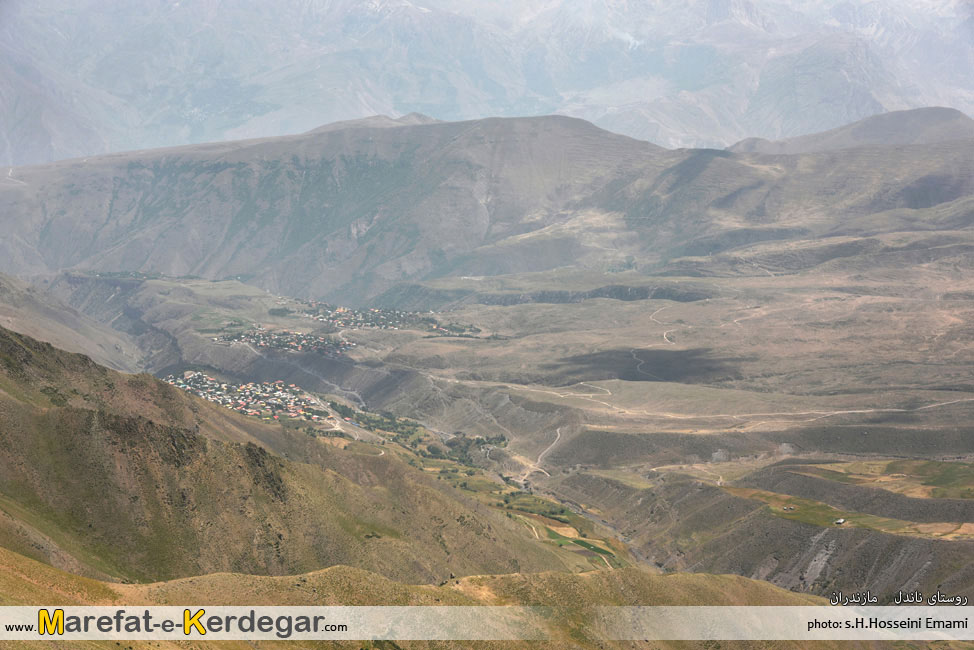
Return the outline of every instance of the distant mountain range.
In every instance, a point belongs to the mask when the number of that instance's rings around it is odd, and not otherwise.
[[[615,569],[604,581],[588,528],[535,528],[536,502],[512,512],[505,498],[556,498],[576,525],[595,525],[574,511],[591,513],[620,563],[632,560],[665,569],[734,573],[817,595],[868,585],[887,595],[909,588],[971,592],[970,465],[927,461],[971,456],[971,271],[974,258],[974,120],[951,108],[926,108],[881,114],[809,137],[742,141],[727,149],[669,149],[609,132],[581,119],[557,116],[444,122],[417,113],[331,123],[300,135],[105,155],[0,171],[0,272],[0,283],[0,604],[37,601],[76,574],[99,580],[156,581],[231,570],[265,577],[219,576],[158,584],[126,593],[271,597],[341,582],[335,602],[384,602],[452,596],[471,602],[551,602],[554,588],[584,601],[639,602],[661,584],[644,570]],[[503,434],[504,444],[470,455],[462,467],[390,433],[363,440],[339,439],[235,413],[151,378],[111,371],[103,366],[170,374],[193,368],[233,382],[282,380],[388,417],[409,417],[450,450],[471,436]],[[480,335],[435,335],[424,329],[319,329],[356,344],[340,357],[227,343],[226,336],[262,327],[303,331],[319,327],[289,295],[423,311]],[[699,602],[747,602],[758,593],[781,605],[797,599],[746,579],[700,577]],[[947,481],[885,490],[886,478],[906,456]],[[819,465],[848,455],[883,469],[865,484]],[[107,602],[117,587],[85,580]],[[773,505],[801,498],[800,513]],[[786,469],[798,449],[803,465]]]
[[[111,3],[94,0],[9,0],[0,5],[0,165],[22,165],[123,150],[299,133],[324,123],[381,113],[396,116],[416,111],[445,120],[558,113],[588,119],[601,127],[669,147],[723,147],[746,137],[787,138],[829,129],[885,111],[938,105],[974,113],[974,22],[970,3],[959,0],[925,0],[921,2],[696,0],[680,3],[615,0],[538,0],[487,2],[448,0],[312,0],[271,4],[249,0],[227,4],[217,0]]]
[[[905,111],[899,111],[873,116],[852,124],[842,126],[823,133],[812,134],[773,142],[759,138],[748,138],[729,147],[729,151],[771,154],[792,154],[834,151],[851,148],[923,144],[933,144],[974,137],[974,121],[959,111],[935,107]]]
[[[0,272],[41,275],[66,269],[155,272],[217,279],[232,278],[291,295],[364,303],[402,282],[541,271],[570,267],[606,272],[631,271],[706,275],[723,271],[699,262],[736,247],[760,242],[871,237],[882,233],[943,231],[940,238],[968,244],[974,192],[974,121],[951,109],[923,109],[873,118],[819,136],[776,143],[741,143],[735,149],[796,152],[784,155],[717,150],[670,150],[605,131],[580,119],[552,117],[440,122],[413,115],[398,120],[374,118],[328,126],[303,135],[110,155],[11,170],[1,179]],[[814,256],[842,255],[841,247],[815,248]],[[802,263],[790,253],[782,264]]]

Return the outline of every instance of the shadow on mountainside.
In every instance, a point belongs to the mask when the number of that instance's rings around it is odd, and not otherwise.
[[[613,349],[587,354],[566,357],[552,363],[541,366],[543,370],[554,373],[552,380],[556,385],[596,380],[617,379],[628,381],[648,381],[690,383],[703,383],[738,378],[737,366],[744,358],[719,357],[712,354],[710,348],[698,348],[686,350],[637,349]]]

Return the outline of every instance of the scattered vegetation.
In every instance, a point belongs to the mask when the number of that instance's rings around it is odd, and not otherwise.
[[[507,513],[532,518],[524,522],[539,536],[538,530],[563,527],[578,534],[574,537],[559,536],[569,541],[563,544],[550,536],[546,538],[557,546],[580,553],[595,553],[597,557],[589,559],[592,566],[600,568],[625,566],[626,562],[615,553],[597,545],[599,539],[591,522],[554,500],[528,492],[512,477],[501,475],[501,483],[476,464],[490,447],[507,447],[508,439],[502,434],[490,436],[471,436],[461,431],[456,431],[444,441],[442,436],[433,433],[414,420],[397,417],[389,413],[369,413],[332,400],[328,406],[341,418],[351,424],[388,437],[390,441],[399,445],[399,451],[410,465],[433,475],[484,504]],[[361,451],[371,446],[361,442]],[[591,536],[595,541],[581,541]]]
[[[767,504],[771,512],[776,516],[824,527],[833,527],[837,526],[865,528],[889,534],[936,539],[974,539],[974,525],[962,522],[919,523],[838,509],[826,503],[758,489],[724,486],[724,490],[736,496],[761,501]]]
[[[895,460],[891,461],[865,461],[808,466],[803,466],[795,471],[843,483],[879,488],[919,498],[974,499],[974,464],[969,463],[914,460]]]

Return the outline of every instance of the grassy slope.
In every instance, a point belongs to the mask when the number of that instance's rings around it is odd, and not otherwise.
[[[522,525],[472,501],[444,483],[438,483],[391,454],[381,457],[344,451],[268,427],[188,396],[147,376],[126,376],[104,369],[82,356],[63,352],[23,336],[0,330],[0,511],[0,542],[66,569],[97,576],[136,580],[163,579],[216,571],[282,574],[312,570],[336,564],[365,566],[396,579],[421,582],[474,573],[564,568],[556,548],[545,547]],[[290,461],[269,451],[260,440],[306,462]]]
[[[530,645],[534,647],[629,647],[623,644],[595,641],[591,622],[583,610],[586,605],[678,605],[705,604],[804,605],[825,604],[823,599],[791,593],[761,582],[738,577],[695,574],[659,575],[640,568],[580,574],[558,573],[476,576],[456,580],[445,586],[405,585],[359,569],[341,566],[296,576],[267,577],[222,573],[144,585],[107,584],[69,574],[0,548],[0,605],[150,605],[212,604],[231,605],[527,605],[538,604],[566,608],[566,616],[547,627],[553,641]],[[405,643],[402,647],[471,647],[470,643]],[[526,644],[483,643],[476,647],[522,647]],[[770,647],[767,643],[755,642],[734,647]],[[684,644],[660,644],[653,647],[695,647]],[[90,643],[84,647],[109,647],[107,643]],[[796,644],[779,643],[773,647],[800,647]],[[288,647],[303,647],[300,642],[289,642]],[[823,644],[817,647],[832,647],[837,644]],[[346,647],[362,647],[351,643]]]
[[[974,534],[969,533],[961,522],[919,523],[838,509],[826,503],[758,489],[725,487],[723,489],[733,495],[763,502],[770,507],[770,512],[777,516],[822,527],[837,525],[833,522],[844,519],[843,525],[850,527],[861,527],[885,533],[914,537],[938,539],[974,539]]]
[[[803,468],[803,472],[838,482],[877,488],[919,498],[954,499],[974,499],[974,464],[968,463],[913,460],[897,460],[893,461],[877,460],[839,463]]]

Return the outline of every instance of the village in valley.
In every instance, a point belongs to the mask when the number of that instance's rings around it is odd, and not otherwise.
[[[331,304],[314,300],[297,300],[301,307],[301,315],[328,326],[338,329],[356,329],[360,328],[377,329],[393,329],[416,328],[425,329],[430,324],[436,324],[435,319],[412,312],[377,308],[355,309]]]
[[[214,338],[215,342],[228,343],[243,342],[258,348],[267,348],[297,352],[312,352],[336,358],[357,344],[338,337],[320,335],[282,329],[278,330],[269,330],[257,323],[251,329]]]
[[[201,371],[189,370],[163,378],[168,384],[242,414],[278,424],[304,433],[344,452],[382,456],[389,452],[402,458],[408,465],[449,484],[484,505],[505,512],[507,517],[521,522],[537,533],[539,529],[546,532],[545,542],[584,557],[590,566],[617,568],[627,563],[608,538],[601,538],[590,521],[558,502],[533,491],[527,482],[483,467],[491,452],[504,450],[509,442],[503,434],[486,437],[456,432],[446,434],[429,429],[417,421],[387,413],[374,413],[314,395],[295,384],[282,381],[237,383],[222,380]],[[299,346],[315,345],[313,336],[292,334],[305,337]],[[268,341],[275,339],[262,329]]]
[[[359,344],[343,336],[347,331],[373,329],[390,330],[408,329],[428,332],[430,336],[471,336],[481,333],[476,327],[451,323],[443,326],[432,314],[380,308],[349,308],[318,301],[277,296],[274,305],[267,310],[267,322],[257,322],[237,316],[224,320],[215,328],[198,330],[200,334],[207,334],[212,343],[223,346],[246,345],[259,354],[267,352],[321,355],[333,359],[340,359]],[[298,386],[283,381],[239,383],[224,381],[197,370],[189,370],[163,378],[167,383],[207,400],[246,415],[272,421],[299,423],[315,435],[340,435],[344,425],[374,430],[384,424],[393,436],[400,427],[396,421],[361,425],[348,413],[335,414],[342,407],[333,403],[331,408],[317,397]],[[313,321],[313,332],[298,325],[303,318]]]
[[[478,337],[482,331],[474,326],[455,323],[441,323],[432,312],[417,312],[378,308],[348,308],[314,300],[276,296],[272,304],[262,303],[267,319],[253,320],[256,314],[229,313],[213,314],[199,320],[198,334],[205,335],[211,344],[230,347],[242,344],[261,356],[272,354],[312,354],[339,360],[361,344],[345,336],[356,330],[409,330],[426,333],[426,337]],[[335,402],[327,402],[297,385],[282,381],[238,383],[216,378],[196,368],[164,377],[164,381],[201,398],[246,415],[298,427],[315,437],[346,437],[378,440],[378,436],[389,437],[420,454],[451,456],[469,462],[465,446],[462,453],[455,449],[442,450],[436,445],[426,445],[438,437],[408,419],[361,412]],[[309,326],[301,326],[301,320],[310,320]]]
[[[473,326],[454,323],[442,324],[434,317],[433,312],[424,313],[380,308],[370,308],[356,309],[314,300],[306,300],[278,297],[278,308],[270,310],[271,315],[280,316],[294,314],[313,320],[332,330],[359,329],[386,329],[390,330],[411,329],[430,332],[436,335],[471,336],[480,334],[481,330]],[[295,309],[288,308],[286,304],[291,304]]]
[[[278,420],[283,417],[314,422],[333,424],[334,420],[320,400],[293,384],[287,384],[280,380],[273,382],[253,382],[242,384],[222,382],[202,372],[194,371],[187,371],[179,375],[170,375],[164,378],[167,383],[205,399],[241,413],[266,419]]]
[[[233,321],[221,328],[225,333],[211,339],[215,343],[229,345],[240,343],[247,344],[256,350],[269,349],[281,351],[314,353],[337,359],[358,344],[341,336],[344,331],[360,329],[375,329],[390,330],[411,329],[428,332],[433,336],[452,336],[471,337],[481,333],[480,329],[472,326],[453,323],[443,325],[431,314],[376,308],[355,309],[312,300],[303,300],[278,296],[277,306],[268,310],[268,315],[274,320],[284,318],[307,318],[320,324],[317,332],[305,332],[284,328],[266,327],[260,323],[254,323],[247,329],[236,329],[244,324],[240,321]]]

